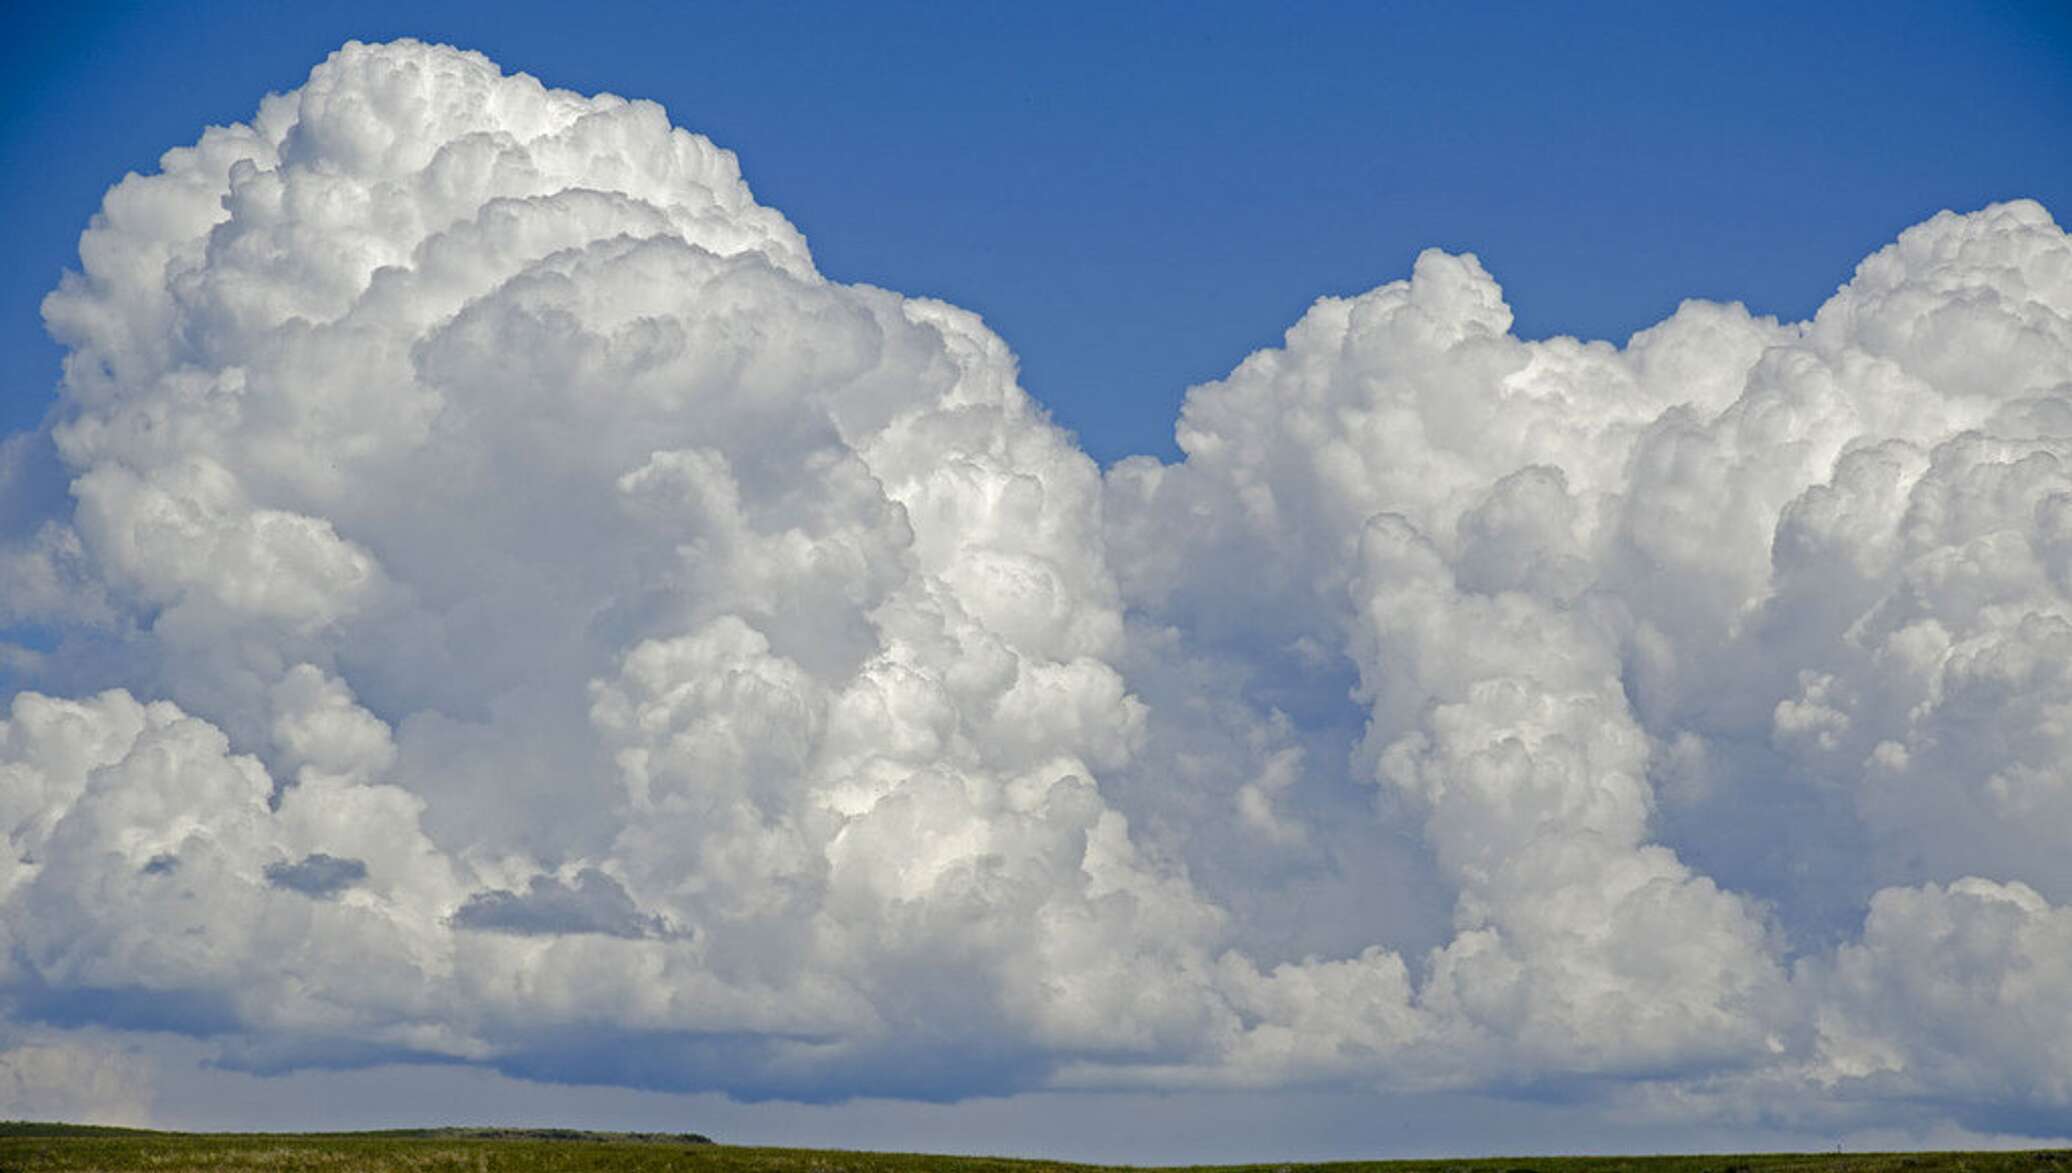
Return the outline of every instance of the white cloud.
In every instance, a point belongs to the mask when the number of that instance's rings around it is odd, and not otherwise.
[[[2039,918],[2072,893],[2046,842],[2066,820],[2055,807],[2064,699],[2053,642],[2068,601],[2056,551],[2067,399],[2067,241],[2041,208],[2021,203],[1930,221],[1878,256],[1806,327],[1753,319],[1736,307],[1694,303],[1622,347],[1512,339],[1497,287],[1472,259],[1426,253],[1410,281],[1315,305],[1286,340],[1190,395],[1179,433],[1185,462],[1125,461],[1109,474],[1110,551],[1148,637],[1170,651],[1240,649],[1261,723],[1281,683],[1317,669],[1298,649],[1339,648],[1359,672],[1365,747],[1348,768],[1383,787],[1373,837],[1414,818],[1454,894],[1455,938],[1427,958],[1413,1000],[1465,1059],[1462,1078],[1538,1081],[1580,1071],[1805,1079],[1828,1095],[1859,1076],[1833,1022],[1861,1022],[1844,1004],[1892,996],[1856,950],[1938,949],[1927,925],[1886,912],[1916,885],[2027,879]],[[1895,1045],[1904,1079],[1875,1086],[1979,1104],[2060,1104],[2061,1076],[1959,1080],[1945,1051]],[[2013,1071],[1956,1007],[1915,1005],[1847,1038],[1940,1034],[1984,1072]],[[1864,942],[1828,955],[1835,907],[1851,908]],[[1731,870],[1733,891],[1678,858],[1687,849]],[[1994,980],[2032,963],[2007,950],[1984,965]],[[1820,977],[1852,956],[1866,989]],[[2052,1012],[2005,1005],[2006,1022]]]
[[[54,1038],[20,1042],[0,1050],[0,1116],[16,1120],[58,1120],[131,1127],[149,1124],[154,1092],[151,1062],[109,1046]]]
[[[1102,473],[1019,387],[1008,347],[968,312],[820,277],[797,231],[754,201],[731,156],[642,103],[552,91],[470,54],[407,42],[342,49],[292,92],[113,188],[45,317],[71,354],[51,437],[75,502],[0,548],[5,620],[59,631],[56,650],[9,661],[32,681],[0,729],[0,978],[16,1021],[206,1033],[227,1064],[263,1071],[411,1059],[477,1063],[526,1076],[820,1100],[871,1093],[935,1099],[1037,1088],[1525,1088],[1581,1077],[1699,1122],[1800,1098],[1945,1107],[1958,1128],[2072,1104],[2066,1041],[2066,721],[2072,705],[2072,246],[2040,206],[2012,203],[1911,228],[1803,325],[1696,301],[1624,344],[1518,340],[1499,286],[1473,257],[1426,252],[1408,280],[1316,304],[1277,347],[1189,394],[1175,465],[1137,457]],[[39,438],[0,449],[0,475],[17,480]]]

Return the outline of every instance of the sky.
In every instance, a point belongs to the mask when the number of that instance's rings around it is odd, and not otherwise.
[[[1692,296],[1735,301],[1791,319],[1808,316],[1870,251],[1925,216],[2025,194],[2057,209],[2072,196],[2072,165],[2061,145],[2072,108],[2072,19],[2058,3],[1765,5],[1533,4],[1090,5],[756,4],[605,5],[594,20],[569,21],[561,4],[68,4],[11,8],[0,158],[21,180],[0,191],[14,261],[0,278],[0,423],[31,423],[51,396],[60,352],[41,332],[35,306],[76,255],[76,237],[105,187],[205,126],[247,118],[258,94],[289,88],[339,43],[407,35],[471,47],[557,86],[655,99],[681,123],[740,153],[758,196],[800,224],[829,275],[945,299],[978,311],[1015,344],[1028,385],[1097,459],[1176,454],[1170,432],[1183,392],[1267,344],[1317,296],[1368,289],[1432,246],[1476,252],[1516,296],[1521,337],[1567,334],[1620,341]]]
[[[1920,6],[1663,14],[1643,7],[939,12],[895,7],[421,10],[227,5],[18,15],[0,160],[10,169],[0,499],[0,1116],[294,1129],[486,1121],[704,1131],[723,1139],[1147,1161],[2051,1143],[2072,1106],[2072,387],[2072,241],[2063,230],[2072,30],[2053,8]]]

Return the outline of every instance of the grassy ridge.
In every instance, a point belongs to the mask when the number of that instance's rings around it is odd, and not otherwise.
[[[442,1127],[436,1128],[403,1129],[319,1135],[377,1138],[495,1140],[680,1144],[712,1144],[711,1138],[697,1133],[614,1132],[557,1128],[466,1127]]]
[[[625,1173],[673,1170],[716,1173],[874,1173],[909,1169],[921,1173],[1087,1173],[1123,1168],[1016,1159],[743,1147],[712,1144],[693,1134],[607,1134],[568,1130],[452,1129],[326,1134],[178,1134],[64,1125],[0,1123],[0,1173],[123,1173],[130,1170],[175,1173],[227,1170],[281,1170],[346,1173]],[[1313,1170],[1386,1173],[2072,1173],[2072,1151],[2002,1153],[1818,1154],[1346,1162],[1323,1165],[1278,1164],[1189,1168],[1274,1173]]]

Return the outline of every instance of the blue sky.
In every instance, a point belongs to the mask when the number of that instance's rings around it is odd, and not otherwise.
[[[1136,451],[1166,454],[1181,393],[1278,336],[1316,295],[1355,292],[1401,275],[1423,246],[1475,251],[1504,286],[1525,338],[1565,333],[1622,340],[1692,296],[1743,300],[1759,313],[1807,316],[1870,250],[1931,213],[2027,194],[2062,214],[2072,193],[2072,10],[2058,3],[1247,5],[667,4],[595,7],[577,21],[561,3],[70,4],[10,10],[0,162],[15,179],[0,192],[12,259],[0,279],[0,426],[28,424],[49,400],[60,354],[37,325],[36,303],[76,255],[76,236],[107,185],[208,125],[248,118],[260,92],[290,89],[339,42],[408,35],[463,44],[560,87],[650,97],[739,155],[758,196],[802,227],[824,272],[975,308],[1017,348],[1028,387],[1104,462]]]

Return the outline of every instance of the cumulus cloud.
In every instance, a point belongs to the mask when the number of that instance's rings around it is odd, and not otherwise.
[[[0,447],[0,485],[61,469],[70,501],[10,503],[0,544],[0,611],[53,637],[6,662],[19,687],[0,733],[0,996],[16,1022],[181,1030],[218,1040],[221,1063],[263,1071],[396,1060],[476,1063],[531,1077],[820,1100],[871,1093],[936,1098],[1040,1088],[1345,1086],[1517,1090],[1578,1078],[1713,1117],[1801,1101],[1939,1105],[1971,1128],[2072,1105],[2066,716],[2072,694],[2072,243],[2033,202],[1937,216],[1870,258],[1809,323],[1698,301],[1624,343],[1517,339],[1500,286],[1473,256],[1426,252],[1407,279],[1314,305],[1275,347],[1187,396],[1176,464],[1135,457],[1102,473],[1021,389],[1007,344],[955,306],[823,279],[796,229],[753,199],[732,156],[645,103],[552,90],[468,52],[407,42],[340,49],[304,85],[112,188],[44,316],[70,357],[47,429]]]
[[[585,868],[570,883],[553,876],[534,876],[525,893],[494,889],[472,895],[453,913],[452,922],[457,927],[524,935],[599,934],[638,938],[660,927],[655,918],[643,917],[622,886],[596,868]]]
[[[136,1126],[149,1124],[153,1095],[151,1065],[108,1045],[47,1038],[20,1042],[0,1050],[0,1112],[6,1119],[61,1120],[105,1125]]]
[[[329,898],[365,879],[367,867],[363,861],[336,857],[316,851],[293,863],[284,861],[266,865],[263,874],[267,882],[277,887],[299,892],[313,898]],[[156,869],[169,870],[177,857],[158,856],[144,866],[147,873]]]

